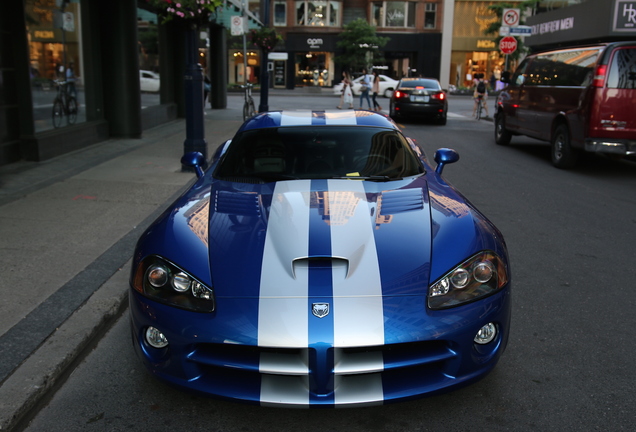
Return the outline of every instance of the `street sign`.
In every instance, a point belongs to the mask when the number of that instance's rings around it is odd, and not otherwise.
[[[509,36],[510,34],[510,27],[506,26],[502,26],[499,30],[499,36],[503,37],[505,36]]]
[[[509,28],[509,35],[521,35],[523,36],[532,34],[532,28],[529,26],[524,26],[520,25],[518,26]]]
[[[504,54],[512,54],[517,48],[517,41],[514,37],[510,36],[506,36],[500,40],[499,47],[500,51]]]
[[[519,25],[520,21],[520,9],[512,8],[507,8],[502,10],[502,25],[511,27]]]
[[[63,29],[66,31],[71,32],[75,32],[74,15],[72,12],[64,12],[63,15]]]
[[[241,16],[236,15],[231,17],[231,35],[234,36],[239,36],[244,34],[244,30],[243,17]]]

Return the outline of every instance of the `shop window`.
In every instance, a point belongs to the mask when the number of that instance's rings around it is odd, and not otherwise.
[[[274,11],[273,26],[287,26],[286,6],[287,2],[278,0],[274,2]]]
[[[437,4],[433,3],[426,3],[425,8],[425,20],[424,27],[428,29],[432,29],[436,28],[436,20]]]
[[[25,0],[26,23],[30,62],[30,72],[33,106],[33,112],[35,131],[40,132],[86,121],[83,63],[81,54],[80,13],[80,3],[65,4],[63,10],[57,7],[54,1],[47,2],[32,0]],[[78,108],[71,107],[65,115],[64,110],[58,109],[59,116],[52,116],[52,111],[58,91],[64,91],[74,97]]]
[[[296,26],[303,26],[324,27],[328,26],[339,26],[340,20],[339,14],[340,8],[339,2],[331,1],[312,1],[296,1]]]
[[[140,80],[141,100],[142,108],[160,104],[160,97],[159,95],[161,84],[159,72],[159,59],[158,18],[156,14],[141,9],[137,9],[138,21],[137,20],[138,32],[138,53],[140,73]]]
[[[385,2],[376,2],[372,3],[372,25],[378,27],[390,27],[413,28],[415,27],[415,2],[383,1]]]

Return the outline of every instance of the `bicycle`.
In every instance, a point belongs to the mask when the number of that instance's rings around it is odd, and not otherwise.
[[[250,118],[256,114],[255,104],[251,94],[253,84],[247,82],[247,84],[239,86],[246,91],[244,92],[245,100],[243,107],[243,119],[244,121]]]
[[[476,110],[475,117],[479,121],[482,115],[483,105],[485,101],[482,94],[479,94],[476,99],[477,99],[477,106]]]
[[[54,127],[57,128],[61,127],[62,119],[66,114],[67,117],[67,124],[70,125],[74,124],[77,118],[78,106],[76,98],[69,94],[67,88],[67,81],[53,81],[57,87],[57,94],[54,100],[53,105],[52,118]]]

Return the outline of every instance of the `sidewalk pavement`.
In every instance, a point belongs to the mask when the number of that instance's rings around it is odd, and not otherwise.
[[[136,241],[144,230],[195,178],[194,173],[182,172],[180,163],[185,137],[185,120],[180,119],[143,132],[143,139],[114,139],[44,162],[20,162],[0,168],[0,267],[3,271],[0,288],[3,299],[0,307],[0,431],[16,429],[51,391],[60,386],[83,356],[126,308],[130,261]],[[205,130],[210,154],[227,139],[232,137],[242,122],[241,111],[237,109],[213,110],[205,109]]]

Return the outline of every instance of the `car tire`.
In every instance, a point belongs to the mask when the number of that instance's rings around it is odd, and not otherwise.
[[[394,90],[391,88],[387,88],[384,92],[384,94],[383,94],[385,98],[391,98],[392,95]]]
[[[552,163],[556,168],[567,169],[574,167],[576,165],[578,158],[578,154],[577,150],[573,149],[571,145],[569,129],[566,124],[560,124],[555,128],[551,142],[551,153]]]
[[[511,139],[512,135],[505,127],[505,118],[503,113],[496,114],[494,119],[495,131],[495,141],[497,145],[505,146],[510,144]]]
[[[437,124],[440,125],[446,125],[447,123],[447,115],[445,112],[444,114],[440,116],[437,120]]]

